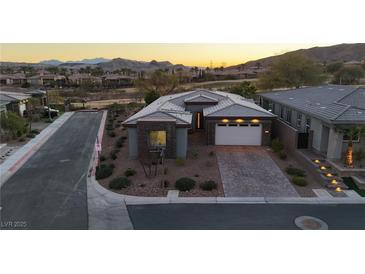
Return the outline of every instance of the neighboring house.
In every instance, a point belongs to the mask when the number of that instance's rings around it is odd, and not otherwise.
[[[102,83],[102,79],[99,77],[92,76],[89,74],[74,74],[70,76],[69,75],[68,80],[70,85],[73,86],[79,86],[86,85],[84,86],[91,85],[101,85]]]
[[[111,74],[107,74],[102,77],[103,86],[113,88],[121,87],[125,87],[132,86],[133,83],[135,78],[130,76],[124,75]]]
[[[124,121],[123,126],[127,128],[128,132],[129,148],[129,156],[132,158],[142,158],[147,157],[152,152],[163,150],[166,158],[176,158],[174,157],[186,158],[188,143],[188,130],[204,132],[207,145],[247,145],[258,146],[270,144],[271,123],[275,115],[255,104],[253,101],[234,94],[217,91],[198,90],[161,97]]]
[[[17,85],[21,86],[23,84],[27,82],[27,80],[24,74],[20,73],[16,73],[18,74],[6,75],[0,75],[0,84],[3,85]]]
[[[342,158],[347,147],[348,136],[344,135],[341,128],[359,125],[365,125],[365,88],[361,87],[357,88],[352,86],[330,85],[309,87],[295,89],[278,91],[266,93],[260,93],[260,103],[262,107],[270,111],[278,116],[278,120],[274,123],[273,134],[280,139],[288,149],[306,148],[313,149],[331,160],[337,160]],[[365,138],[358,137],[354,142],[354,151],[361,147],[365,149]]]
[[[27,109],[27,105],[28,99],[33,97],[29,94],[14,92],[0,91],[0,104],[4,105],[5,103],[6,109],[7,111],[11,111],[16,113],[22,116],[24,115],[24,111]]]

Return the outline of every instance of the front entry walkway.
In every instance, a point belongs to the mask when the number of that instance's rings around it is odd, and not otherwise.
[[[297,192],[280,169],[266,152],[264,147],[248,147],[224,146],[216,148],[219,168],[226,197],[299,197]]]

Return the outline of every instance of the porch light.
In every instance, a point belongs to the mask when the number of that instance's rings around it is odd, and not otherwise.
[[[222,119],[223,124],[224,123],[228,123],[230,121],[227,119]]]
[[[341,187],[337,187],[335,190],[337,191],[335,192],[341,192],[342,191]]]
[[[320,168],[321,170],[325,170],[328,169],[324,166],[321,166]]]
[[[252,119],[251,122],[254,123],[258,123],[260,121],[257,119]]]
[[[318,164],[320,163],[320,160],[316,159],[313,161]]]
[[[265,130],[265,134],[268,134],[270,132],[267,130]]]
[[[242,119],[236,119],[237,124],[238,123],[241,123],[245,121]]]
[[[332,181],[331,179],[331,184],[336,185],[338,184],[337,180],[333,179]]]

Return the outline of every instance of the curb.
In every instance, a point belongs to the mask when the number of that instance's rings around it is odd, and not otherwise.
[[[74,112],[65,113],[52,123],[44,129],[34,138],[20,148],[4,162],[0,166],[1,174],[0,183],[0,187],[18,170],[22,167],[25,163],[35,152],[39,150],[42,145],[72,116]]]

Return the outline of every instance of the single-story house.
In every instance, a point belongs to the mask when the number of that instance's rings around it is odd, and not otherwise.
[[[337,160],[342,158],[347,148],[348,138],[344,132],[343,128],[361,125],[365,125],[365,87],[358,87],[339,85],[325,85],[321,86],[308,87],[264,93],[260,93],[260,105],[267,110],[277,115],[278,119],[273,126],[273,135],[279,138],[291,149],[312,149],[320,153],[330,160]],[[365,149],[365,139],[358,136],[353,142],[354,151],[361,147]]]
[[[128,129],[129,153],[130,158],[146,157],[152,152],[163,150],[166,158],[186,158],[188,143],[188,130],[204,132],[206,145],[244,145],[253,146],[270,145],[271,122],[277,116],[257,105],[253,101],[234,94],[224,92],[199,89],[192,91],[163,96],[133,115],[123,122],[123,126]]]
[[[6,106],[6,110],[14,112],[22,116],[24,115],[24,111],[27,109],[27,105],[28,99],[33,97],[29,94],[14,92],[0,91],[0,102],[1,104]]]

